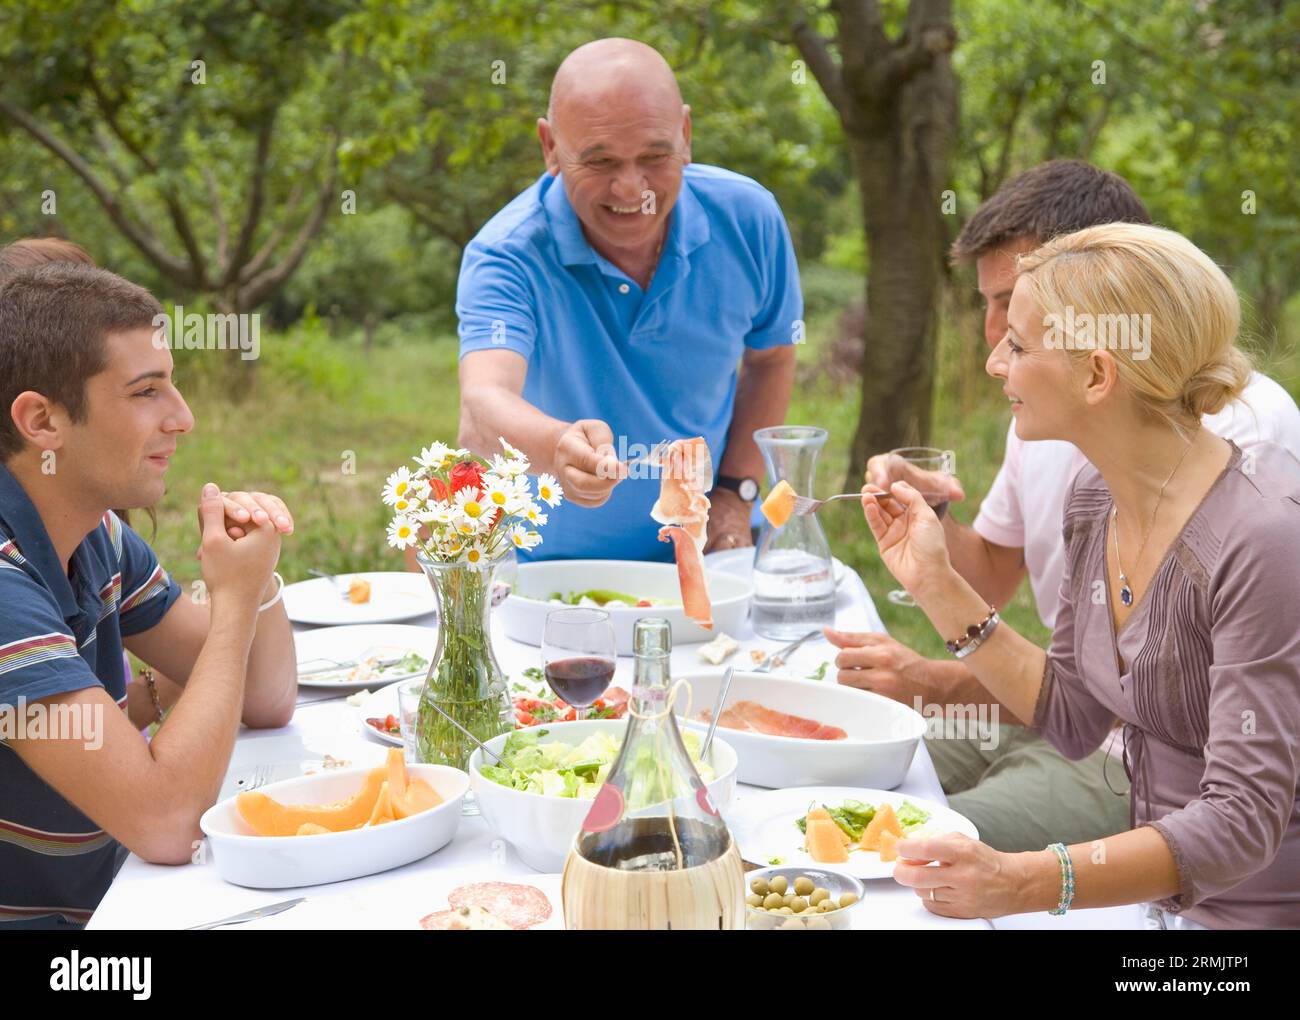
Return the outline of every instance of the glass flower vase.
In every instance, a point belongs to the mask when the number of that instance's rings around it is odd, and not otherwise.
[[[435,561],[421,554],[416,558],[433,587],[438,605],[437,641],[426,679],[417,719],[415,757],[418,762],[447,765],[466,771],[477,740],[483,742],[513,729],[514,717],[505,677],[492,650],[490,623],[495,578],[501,561],[477,563]],[[464,814],[479,814],[472,792],[464,800]]]

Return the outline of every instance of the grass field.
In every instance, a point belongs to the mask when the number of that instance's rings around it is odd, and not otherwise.
[[[387,516],[378,496],[385,476],[435,437],[454,442],[458,413],[456,337],[393,324],[382,330],[372,351],[364,351],[358,336],[330,338],[321,322],[309,319],[288,332],[264,338],[256,385],[236,403],[212,380],[212,365],[184,359],[217,357],[207,352],[178,352],[177,376],[198,420],[193,434],[183,439],[169,475],[169,493],[159,507],[154,545],[174,576],[186,586],[199,577],[194,509],[202,482],[212,479],[227,488],[261,489],[282,495],[295,514],[296,532],[284,545],[280,570],[289,582],[306,578],[308,567],[337,572],[401,568],[400,556],[385,545]],[[970,521],[1000,462],[1009,415],[998,387],[986,378],[971,378],[983,361],[948,334],[941,345],[933,444],[952,448],[969,500],[951,511],[962,521]],[[891,634],[928,655],[942,655],[942,643],[919,610],[892,606],[884,595],[897,586],[882,566],[857,505],[850,502],[831,506],[821,515],[834,553],[861,574]],[[819,463],[819,495],[835,491],[842,480],[857,414],[856,385],[835,385],[822,376],[796,388],[787,422],[827,427],[831,437]],[[810,321],[808,342],[799,348],[800,365],[815,366],[826,357],[838,313],[828,309]],[[1012,626],[1038,642],[1047,639],[1025,583],[1004,615]],[[1293,360],[1275,360],[1268,368],[1296,394],[1300,378]],[[136,521],[147,536],[150,525]]]

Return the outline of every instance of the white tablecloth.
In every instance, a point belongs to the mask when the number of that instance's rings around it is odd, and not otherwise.
[[[522,863],[509,844],[495,836],[480,817],[464,818],[453,843],[421,861],[388,872],[327,886],[285,890],[254,890],[223,882],[210,858],[179,867],[148,864],[133,855],[127,859],[87,927],[91,929],[176,929],[207,922],[260,906],[302,896],[306,902],[279,915],[235,927],[239,928],[324,929],[415,927],[420,916],[445,907],[447,891],[465,882],[496,879],[522,881],[539,886],[558,903],[558,876],[541,876]],[[229,773],[245,773],[255,764],[321,759],[326,755],[358,764],[381,764],[387,747],[366,733],[358,711],[335,694],[303,689],[292,724],[279,730],[243,730],[236,743]],[[867,901],[858,912],[861,927],[876,929],[921,928],[989,929],[989,922],[944,919],[926,911],[913,892],[885,879],[868,883]],[[844,630],[884,630],[869,593],[851,570],[839,585],[835,627]],[[947,803],[923,742],[899,791],[907,794]],[[504,671],[516,678],[525,667],[541,665],[538,649],[508,640],[494,621],[494,646]],[[835,649],[819,637],[800,648],[787,668],[792,675],[803,677],[834,656]],[[693,644],[673,649],[674,675],[704,670]],[[777,647],[779,643],[758,639],[751,634],[738,635],[745,647]],[[631,659],[620,659],[615,682],[629,683]],[[1046,915],[1024,916],[1018,926],[1036,926],[1035,917],[1051,921]],[[760,790],[739,785],[737,801]],[[743,666],[745,649],[732,662]],[[410,621],[431,627],[431,619]],[[557,915],[548,926],[563,924]]]

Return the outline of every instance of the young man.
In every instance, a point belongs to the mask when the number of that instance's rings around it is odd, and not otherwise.
[[[977,824],[982,840],[1002,851],[1038,850],[1052,842],[1079,843],[1129,829],[1130,807],[1120,739],[1080,761],[1068,760],[1001,708],[1002,725],[992,734],[948,734],[926,741],[950,804]],[[1041,620],[1049,629],[1055,621],[1064,566],[1063,507],[1073,479],[1088,462],[1073,444],[1059,441],[1023,442],[1010,424],[1003,464],[972,525],[961,525],[948,513],[943,521],[951,561],[958,572],[992,604],[1004,608],[1028,572]],[[976,265],[979,289],[985,303],[985,339],[992,349],[1007,331],[1007,308],[1015,280],[1016,258],[1056,235],[1107,222],[1151,223],[1148,212],[1124,178],[1077,161],[1049,161],[1010,180],[970,218],[952,248],[955,261]],[[991,697],[958,660],[929,660],[883,634],[832,634],[830,639],[842,649],[837,658],[840,682],[882,693],[910,705],[919,697],[927,705],[979,705]],[[1203,420],[1208,429],[1246,449],[1262,441],[1276,442],[1300,457],[1300,411],[1284,388],[1256,372],[1240,401]],[[867,482],[884,487],[900,477],[929,492],[929,485],[884,454],[868,461]],[[959,483],[952,483],[951,499],[965,498]]]
[[[86,250],[76,243],[56,237],[41,238],[22,238],[0,248],[0,285],[20,271],[54,263],[66,263],[96,266],[95,261]],[[160,721],[161,713],[172,706],[179,696],[181,690],[159,671],[149,670],[139,678],[128,679],[125,710],[135,726],[142,730],[156,721]],[[130,523],[128,510],[119,508],[114,511],[124,523]],[[124,653],[123,667],[129,678],[131,666]]]
[[[54,264],[18,272],[0,287],[0,928],[83,925],[111,882],[119,843],[152,863],[187,863],[201,835],[197,819],[216,800],[240,721],[259,728],[286,725],[297,697],[293,639],[273,570],[292,519],[281,501],[270,495],[204,488],[198,511],[204,593],[194,602],[164,571],[147,545],[108,508],[148,507],[162,496],[169,459],[194,419],[172,380],[172,353],[154,340],[154,318],[162,308],[146,291],[105,271],[82,265]],[[153,742],[146,742],[126,717],[122,645],[185,688]]]

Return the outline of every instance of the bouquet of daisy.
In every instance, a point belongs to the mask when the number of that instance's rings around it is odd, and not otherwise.
[[[387,479],[382,498],[395,514],[388,528],[388,543],[401,550],[413,546],[431,560],[444,563],[457,562],[479,565],[496,561],[510,548],[531,550],[543,541],[538,529],[549,519],[541,507],[553,508],[561,503],[564,494],[553,475],[540,474],[535,496],[528,475],[530,465],[526,456],[501,438],[503,453],[493,455],[490,460],[436,441],[414,458],[415,470],[402,465]]]

